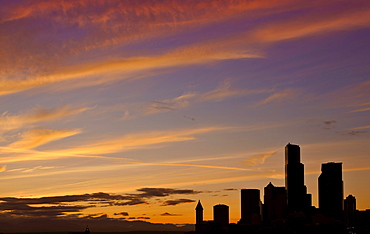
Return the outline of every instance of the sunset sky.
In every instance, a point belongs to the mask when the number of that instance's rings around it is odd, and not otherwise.
[[[16,219],[36,217],[89,220],[140,220],[153,223],[194,224],[196,202],[200,199],[205,209],[205,219],[212,220],[212,206],[220,203],[230,205],[230,222],[237,222],[240,218],[240,188],[257,188],[261,190],[270,182],[277,186],[284,186],[284,147],[289,142],[300,145],[302,162],[305,166],[305,182],[313,198],[313,205],[317,206],[317,182],[322,162],[343,162],[344,196],[351,194],[357,198],[357,209],[370,209],[370,0],[336,0],[314,1],[292,0],[94,0],[1,0],[0,11],[0,202],[0,217]]]

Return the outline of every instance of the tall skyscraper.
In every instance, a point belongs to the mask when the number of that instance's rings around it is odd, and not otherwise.
[[[222,204],[218,204],[213,207],[214,221],[216,223],[223,225],[228,225],[229,223],[229,206]]]
[[[342,163],[337,163],[331,162],[322,164],[321,170],[322,172],[318,179],[319,211],[326,216],[338,219],[342,219],[343,211],[343,192],[342,169]]]
[[[300,212],[304,211],[308,204],[307,188],[304,184],[304,165],[300,161],[300,146],[288,143],[285,148],[285,186],[287,193],[287,199],[288,211],[289,213]]]
[[[258,189],[242,189],[241,192],[241,218],[239,222],[239,223],[244,224],[260,224],[261,222],[261,207],[260,194],[260,190]]]
[[[276,187],[270,182],[264,189],[264,208],[263,217],[264,223],[268,224],[272,224],[274,221],[281,220],[286,217],[287,208],[286,199],[286,191],[285,187]]]

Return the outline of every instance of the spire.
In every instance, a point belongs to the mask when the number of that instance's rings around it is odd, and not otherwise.
[[[196,210],[203,210],[203,207],[200,201],[201,200],[199,200],[197,205],[195,209]]]

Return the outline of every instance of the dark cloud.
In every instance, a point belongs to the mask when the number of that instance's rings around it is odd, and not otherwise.
[[[125,216],[129,216],[129,213],[127,212],[122,212],[118,213],[114,213],[114,215],[120,215]]]
[[[369,132],[367,131],[361,131],[357,130],[353,130],[351,131],[346,131],[336,132],[337,134],[345,136],[355,136]]]
[[[129,206],[143,204],[147,204],[147,202],[142,199],[132,198],[132,200],[125,202],[116,202],[111,204],[111,206]]]
[[[135,219],[150,219],[150,217],[138,217]]]
[[[69,215],[71,213],[77,213],[92,207],[123,206],[131,206],[149,203],[148,199],[155,198],[161,198],[176,194],[185,195],[198,194],[198,191],[183,189],[159,188],[139,188],[137,194],[130,194],[118,195],[101,192],[97,193],[77,195],[71,195],[35,198],[27,198],[5,197],[0,198],[0,210],[6,212],[11,215],[18,216],[39,217],[43,216],[50,217],[56,217]],[[178,200],[171,200],[163,202],[166,205],[176,205],[182,203],[193,202],[193,200],[185,199],[180,199]],[[122,212],[121,215],[128,216],[127,212]],[[90,218],[96,218],[96,215],[91,215]]]
[[[159,215],[162,216],[181,216],[181,214],[173,214],[166,212]]]
[[[172,107],[174,105],[172,104],[167,102],[159,101],[153,101],[151,102],[154,104],[150,105],[150,107],[161,111],[164,110],[169,110],[173,111],[176,109]]]
[[[137,194],[136,196],[145,198],[158,197],[163,197],[176,194],[183,194],[181,195],[188,194],[195,194],[200,193],[199,191],[189,190],[184,190],[165,188],[142,188],[136,190],[144,193],[140,194]]]
[[[16,204],[14,203],[21,204],[59,204],[67,202],[93,201],[99,201],[120,200],[128,200],[132,198],[130,196],[116,195],[105,193],[99,192],[101,193],[96,193],[79,195],[75,195],[55,196],[51,197],[31,198],[24,198],[6,197],[0,198],[0,200],[11,203]]]
[[[338,122],[335,120],[327,120],[329,121],[324,121],[322,122],[323,124],[322,128],[324,129],[328,129],[327,130],[335,128],[335,124]]]
[[[306,123],[310,124],[314,124],[318,127],[325,130],[329,130],[335,128],[336,128],[337,121],[335,120],[328,120],[324,121],[320,120],[316,120],[310,119],[311,120],[306,120]]]
[[[190,117],[183,115],[183,117],[193,121],[195,121],[195,118]]]
[[[177,199],[173,200],[168,200],[163,203],[163,206],[173,206],[184,203],[188,203],[195,202],[195,200],[187,199]]]
[[[228,189],[224,189],[224,191],[237,191],[239,189],[231,188],[226,188]]]

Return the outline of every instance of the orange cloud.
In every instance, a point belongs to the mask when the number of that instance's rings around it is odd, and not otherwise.
[[[7,170],[7,172],[17,172],[28,173],[33,172],[39,170],[48,170],[58,168],[56,167],[51,167],[39,166],[35,166],[37,167],[29,168],[19,168],[15,169]]]
[[[242,52],[226,50],[214,50],[210,47],[195,47],[193,48],[187,48],[179,49],[176,51],[167,53],[163,55],[150,57],[136,57],[113,62],[105,62],[89,64],[86,64],[63,70],[68,70],[59,73],[31,78],[24,80],[0,80],[0,95],[3,95],[18,92],[32,88],[39,87],[64,81],[79,79],[84,79],[88,78],[92,82],[84,82],[83,86],[88,86],[101,84],[114,81],[118,79],[120,80],[130,78],[135,74],[147,74],[148,71],[180,66],[186,66],[207,63],[222,60],[234,59],[257,58],[261,55],[251,54],[247,52]],[[69,83],[67,87],[73,88],[73,84]],[[104,78],[99,77],[104,74]]]
[[[48,109],[44,107],[39,107],[35,108],[28,113],[17,115],[11,115],[10,116],[8,112],[4,112],[0,117],[0,131],[7,131],[16,129],[32,124],[43,121],[48,121],[58,119],[63,117],[80,113],[91,108],[76,108],[74,109],[69,106],[65,105],[52,109]]]
[[[0,166],[0,172],[2,172],[6,170],[6,166]]]
[[[358,28],[369,27],[370,25],[370,18],[367,16],[370,14],[370,10],[365,8],[366,9],[361,8],[355,9],[338,14],[333,15],[329,14],[315,15],[316,16],[309,15],[294,19],[294,20],[283,21],[275,23],[270,26],[261,26],[261,29],[254,32],[252,38],[257,41],[268,42],[275,42],[290,39],[305,37],[322,33],[326,33],[334,31],[349,30]]]
[[[227,80],[216,89],[206,93],[200,95],[199,99],[202,101],[221,101],[231,97],[248,95],[252,94],[256,94],[270,92],[269,90],[257,90],[237,89],[231,88],[231,81]]]
[[[112,159],[108,157],[100,156],[101,155],[127,151],[129,150],[144,149],[162,144],[176,142],[187,141],[196,139],[195,135],[204,134],[217,131],[226,130],[230,128],[218,127],[209,127],[207,128],[201,128],[186,130],[155,132],[151,132],[129,135],[114,139],[100,141],[90,144],[74,148],[49,151],[36,151],[24,149],[5,147],[0,148],[3,153],[12,154],[17,154],[22,156],[3,157],[0,162],[15,162],[24,161],[45,160],[49,160],[68,157],[93,157],[105,159]]]
[[[264,163],[267,158],[272,156],[276,154],[277,152],[278,151],[274,151],[272,152],[261,154],[255,155],[246,159],[243,161],[243,165],[248,166],[246,167],[253,166],[259,165]]]
[[[22,139],[9,145],[8,147],[12,148],[23,149],[31,149],[47,143],[74,135],[81,133],[81,130],[77,129],[71,130],[66,130],[44,129],[31,129],[31,130],[25,133],[22,137]]]
[[[369,129],[370,127],[370,125],[366,125],[368,126],[364,126],[353,128],[351,129],[356,130],[365,129]]]

